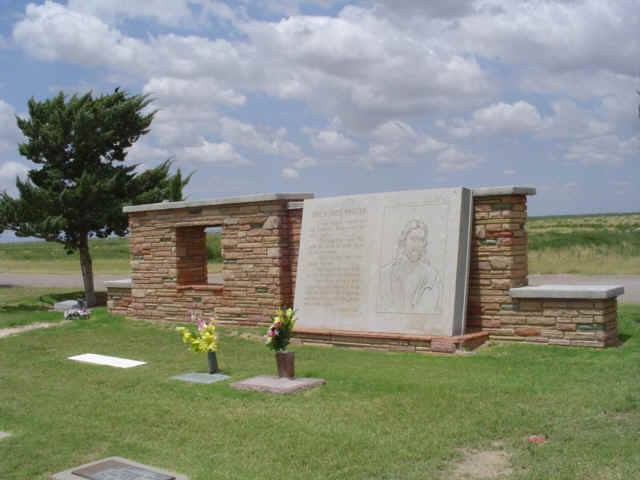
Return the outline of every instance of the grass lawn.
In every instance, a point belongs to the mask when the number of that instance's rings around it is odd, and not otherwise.
[[[640,413],[640,305],[620,305],[619,333],[624,341],[620,347],[603,350],[513,344],[492,345],[467,356],[424,356],[413,354],[389,354],[333,348],[295,347],[297,375],[326,378],[325,386],[291,396],[278,396],[233,390],[224,382],[205,386],[170,380],[171,376],[207,368],[205,355],[189,353],[172,327],[110,316],[102,309],[96,309],[91,319],[0,339],[0,431],[12,432],[12,436],[0,441],[0,479],[48,479],[52,473],[108,456],[119,456],[185,474],[192,480],[232,479],[448,479],[465,451],[502,450],[511,456],[512,479],[632,479],[640,473],[640,453],[637,448]],[[218,357],[222,370],[236,380],[259,374],[275,374],[274,354],[266,349],[256,331],[222,327]],[[66,357],[91,352],[146,361],[148,365],[126,370],[71,362]],[[549,441],[537,446],[525,440],[530,434],[545,434]]]

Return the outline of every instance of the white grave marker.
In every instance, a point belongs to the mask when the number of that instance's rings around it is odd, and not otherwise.
[[[70,357],[68,359],[80,362],[93,364],[110,366],[120,368],[130,368],[146,364],[146,362],[139,361],[128,359],[97,354],[89,353]]]

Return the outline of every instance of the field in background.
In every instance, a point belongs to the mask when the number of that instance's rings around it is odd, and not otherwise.
[[[76,274],[81,274],[78,252],[68,255],[60,243],[37,242],[28,242],[0,243],[0,273],[45,273]],[[94,274],[130,274],[129,255],[129,242],[127,238],[110,238],[108,239],[91,239],[90,244]],[[207,237],[207,251],[209,266],[209,273],[215,273],[221,271],[221,258],[220,235],[216,233],[209,233]]]
[[[529,217],[526,226],[529,243],[529,274],[544,274],[567,273],[593,275],[640,274],[640,213],[612,214],[544,217]]]
[[[529,273],[536,274],[570,273],[593,275],[640,274],[640,213],[627,214],[613,214],[545,217],[530,217],[526,224],[529,243]],[[17,242],[13,243],[0,243],[0,273],[57,273],[80,274],[78,254],[67,255],[61,245],[44,242]],[[129,244],[126,238],[96,239],[90,241],[95,274],[129,274]],[[210,274],[222,271],[220,233],[207,233],[207,250]]]

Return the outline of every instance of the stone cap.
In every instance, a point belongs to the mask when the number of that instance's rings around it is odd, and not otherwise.
[[[620,295],[624,294],[624,287],[616,285],[572,285],[550,284],[548,285],[532,286],[513,288],[509,291],[510,296],[516,298],[538,298],[567,299],[601,299],[614,298]]]
[[[128,206],[123,207],[123,212],[127,213],[136,212],[166,210],[185,208],[238,204],[263,202],[279,200],[300,200],[309,199],[314,197],[314,193],[270,193],[266,194],[262,194],[220,198],[204,200],[190,201],[168,202]]]
[[[127,278],[129,279],[112,280],[108,281],[104,281],[104,284],[106,288],[131,288],[132,284],[132,282],[131,278]]]
[[[535,195],[537,190],[533,187],[527,186],[498,186],[496,187],[490,187],[472,188],[472,195],[475,197],[487,196],[510,195]]]

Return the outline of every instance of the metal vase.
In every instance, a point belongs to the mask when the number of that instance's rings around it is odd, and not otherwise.
[[[278,372],[278,377],[290,378],[294,378],[294,352],[286,351],[281,352],[277,352],[275,353]]]
[[[218,370],[217,358],[216,353],[215,351],[208,351],[207,353],[208,367],[208,371],[211,375],[212,374],[216,373]]]

